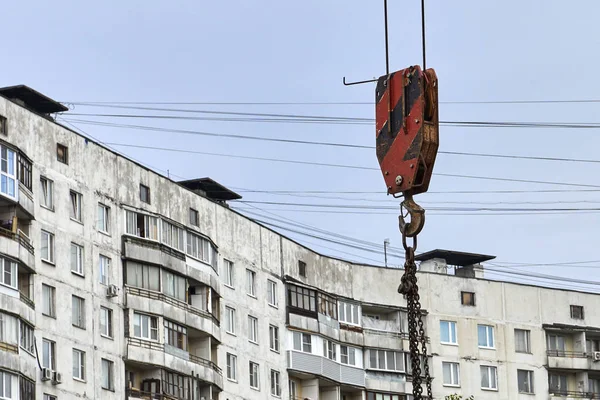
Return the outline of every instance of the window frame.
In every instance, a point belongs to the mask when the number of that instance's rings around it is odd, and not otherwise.
[[[346,365],[355,366],[357,365],[356,360],[356,348],[352,346],[344,345],[340,345],[340,363]]]
[[[57,370],[56,369],[56,342],[42,337],[42,358],[41,363],[42,367],[47,368],[53,371]],[[48,348],[48,364],[47,366],[44,359],[44,355],[45,351],[44,348],[47,344]]]
[[[54,181],[45,176],[41,175],[40,178],[40,206],[51,211],[55,211],[54,204]],[[46,185],[46,187],[44,191],[44,181]],[[47,204],[49,201],[50,205]]]
[[[272,369],[270,371],[271,395],[277,397],[281,397],[281,376],[279,371]]]
[[[256,272],[253,270],[247,268],[246,271],[246,293],[250,296],[254,298],[256,298]]]
[[[571,319],[583,320],[585,319],[584,308],[583,306],[579,305],[570,305],[570,313]]]
[[[97,230],[102,233],[110,235],[110,230],[111,226],[110,221],[110,207],[98,201],[97,210]],[[103,224],[100,224],[102,220]],[[102,218],[99,217],[102,216]]]
[[[227,259],[223,259],[224,263],[224,276],[225,280],[224,285],[230,288],[234,289],[234,263],[231,261]]]
[[[369,348],[368,368],[365,368],[371,370],[386,371],[404,373],[408,373],[408,365],[405,352],[386,349]],[[394,361],[393,368],[389,365],[390,356],[391,354]],[[399,367],[397,360],[400,359],[402,364],[401,369]],[[373,360],[375,362],[375,366],[371,365]]]
[[[140,183],[139,193],[139,197],[140,201],[147,204],[151,204],[151,196],[150,187]],[[145,201],[144,196],[144,191],[146,194],[147,198]]]
[[[84,259],[84,247],[74,242],[71,242],[71,272],[76,275],[83,277],[85,276]],[[76,270],[73,269],[73,255],[74,257],[73,251],[75,248],[75,264]]]
[[[259,368],[260,370],[259,364],[252,361],[249,361],[249,385],[251,389],[258,390],[260,391],[260,379]],[[253,386],[253,380],[255,380],[255,386]]]
[[[129,209],[125,209],[125,234],[128,235],[156,242],[159,242],[160,238],[160,231],[159,224],[160,218],[150,214],[134,211]],[[141,216],[143,226],[138,226],[138,220]],[[135,232],[130,232],[132,228]]]
[[[318,292],[318,312],[323,315],[327,316],[333,319],[338,320],[338,301],[334,297],[321,292]]]
[[[19,389],[17,384],[16,391],[13,390],[12,379],[18,375],[5,370],[0,370],[0,380],[2,383],[2,387],[3,389],[1,394],[0,392],[0,398],[9,400],[18,397]],[[13,397],[13,393],[18,395],[15,397]],[[6,384],[7,380],[11,384]]]
[[[19,270],[18,263],[10,259],[4,257],[0,257],[0,285],[8,287],[14,290],[19,290],[19,283],[18,274]],[[7,275],[10,281],[8,284],[6,281]]]
[[[106,390],[113,391],[115,390],[114,385],[114,362],[110,360],[103,358],[101,358],[101,388]],[[105,387],[104,384],[105,379],[104,374],[104,365],[107,365],[108,377],[108,387]]]
[[[2,155],[0,155],[0,181],[6,182],[6,189],[4,192],[0,184],[0,193],[6,197],[14,200],[18,200],[19,183],[18,176],[18,151],[1,142],[0,147],[0,154],[6,152],[6,158],[2,158]],[[6,171],[2,171],[1,165],[6,161]],[[12,187],[13,194],[9,193]],[[12,167],[12,173],[10,172]],[[11,160],[11,155],[12,157],[12,163]]]
[[[515,339],[515,353],[531,354],[531,341],[530,339],[531,335],[531,331],[527,329],[522,329],[516,328],[514,329]],[[518,350],[517,347],[517,333],[522,331],[525,337],[525,347],[526,347],[525,351]]]
[[[478,347],[484,349],[495,349],[495,337],[494,326],[482,324],[477,324],[478,336]],[[483,328],[485,332],[485,340],[486,344],[484,345],[481,344],[481,328]],[[491,340],[491,346],[490,343],[490,338]]]
[[[20,319],[19,322],[19,347],[31,355],[35,357],[35,336],[34,327],[25,322],[24,320]]]
[[[337,361],[337,343],[336,343],[331,340],[324,338],[322,339],[323,343],[323,357],[333,361]]]
[[[460,387],[461,384],[460,379],[460,363],[447,361],[442,361],[442,385],[446,387]],[[447,383],[444,381],[445,377],[443,372],[444,370],[444,365],[448,365],[450,369],[450,378],[451,382]]]
[[[100,333],[101,337],[110,338],[108,339],[113,339],[113,310],[107,307],[101,306],[100,309],[100,324],[99,322],[100,329]],[[103,319],[106,321],[104,325],[107,329],[103,329],[103,322],[102,324]],[[103,315],[107,316],[103,318]]]
[[[69,150],[68,146],[65,145],[60,143],[57,143],[57,161],[66,165],[69,165]],[[62,160],[60,153],[62,150]]]
[[[517,369],[518,391],[519,393],[530,394],[535,394],[535,390],[534,373],[532,370]],[[523,372],[527,374],[527,379],[526,386],[527,384],[529,390],[522,390],[521,387],[521,381],[519,375],[520,371],[522,374]]]
[[[498,379],[497,366],[487,365],[480,365],[481,384],[480,387],[482,390],[491,391],[498,391]],[[490,385],[486,388],[483,384],[484,370],[485,369],[487,377],[488,382]],[[494,384],[495,382],[495,387],[491,385],[492,381],[492,376]]]
[[[237,356],[231,353],[226,353],[226,376],[228,380],[235,382],[237,382]]]
[[[548,372],[548,380],[549,392],[553,394],[560,395],[565,395],[568,391],[568,378],[566,374],[557,373],[553,372]],[[552,384],[553,377],[558,379],[558,387],[554,388]],[[561,387],[564,380],[564,388]]]
[[[169,320],[165,318],[163,319],[164,335],[164,344],[187,352],[189,348],[189,339],[187,329],[187,327],[185,326]],[[170,343],[174,340],[174,344]]]
[[[362,308],[360,303],[356,303],[344,301],[338,299],[337,303],[338,307],[338,321],[345,324],[355,326],[362,326]],[[356,316],[357,320],[354,322],[354,311],[356,308]],[[351,321],[346,318],[348,315],[352,316]],[[348,305],[350,308],[350,313],[348,313]],[[343,306],[344,312],[341,311]]]
[[[190,225],[198,227],[199,225],[199,214],[198,210],[195,209],[190,207],[189,210],[189,221]]]
[[[303,353],[312,354],[312,334],[296,331],[292,331],[293,339],[293,347],[292,345],[293,350],[298,351]],[[299,337],[298,343],[300,348],[296,348],[296,338]]]
[[[71,321],[73,326],[85,330],[86,328],[86,320],[85,299],[76,295],[72,295],[72,308],[71,306],[72,317]],[[78,303],[79,312],[76,316],[75,309],[75,304]]]
[[[232,307],[226,306],[225,307],[225,312],[226,328],[225,326],[226,333],[233,334],[231,335],[236,335],[236,309]]]
[[[271,279],[267,279],[267,304],[273,307],[278,308],[277,289],[277,283]]]
[[[303,260],[298,260],[298,272],[300,277],[302,277],[306,278],[307,274],[306,273],[306,269],[307,265],[306,262],[302,261]]]
[[[468,306],[474,306],[476,305],[475,292],[461,291],[461,305]],[[468,301],[465,301],[465,296],[467,296]]]
[[[279,354],[280,350],[279,327],[271,324],[269,326],[269,342],[270,350]]]
[[[8,128],[7,119],[5,116],[1,115],[0,116],[0,134],[4,136],[8,136]]]
[[[43,400],[58,400],[56,396],[54,395],[52,395],[45,393],[43,395]]]
[[[258,335],[258,318],[254,317],[255,316],[248,315],[248,339],[251,343],[258,344],[258,339],[259,341]]]
[[[48,250],[48,259],[43,258],[43,251],[40,251],[40,257],[42,261],[54,265],[55,261],[55,235],[52,233],[41,228],[41,233],[40,235],[41,239],[40,248],[43,249],[43,243],[46,242]],[[46,240],[44,240],[44,235],[46,235]]]
[[[56,287],[42,283],[42,315],[47,316],[52,318],[56,318]],[[48,293],[49,299],[44,295],[44,288],[48,288]],[[48,308],[46,311],[46,301],[49,300]]]
[[[110,285],[110,275],[111,269],[112,259],[102,254],[99,254],[98,263],[99,283],[106,286]],[[160,281],[159,284],[160,287]]]
[[[440,344],[447,345],[458,345],[457,326],[457,322],[455,321],[444,320],[440,320]],[[441,336],[442,328],[442,323],[448,323],[448,336],[450,340],[455,339],[454,343],[453,341],[446,342],[442,340],[442,334]]]
[[[71,189],[69,193],[70,205],[70,219],[77,222],[82,223],[82,201],[83,197],[81,193]]]
[[[313,289],[311,289],[300,286],[289,284],[287,289],[288,301],[289,307],[297,310],[301,310],[312,315],[316,316],[318,311],[317,304],[317,292]]]
[[[133,312],[133,337],[138,339],[151,341],[158,342],[160,338],[159,333],[159,321],[157,316],[150,315],[145,313]],[[147,318],[148,323],[147,329],[148,337],[144,336],[144,318]],[[136,317],[139,316],[139,326],[140,336],[136,335]],[[156,322],[156,328],[152,328],[152,322],[154,319]],[[153,332],[155,332],[155,337],[153,337]]]
[[[73,379],[79,381],[86,382],[86,354],[84,351],[74,348],[72,350],[73,363],[72,367],[73,371]],[[75,375],[75,368],[77,368],[78,376]],[[78,364],[76,366],[76,360]]]

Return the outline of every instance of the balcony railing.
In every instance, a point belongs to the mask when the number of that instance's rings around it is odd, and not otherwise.
[[[218,326],[220,326],[220,321],[212,313],[193,307],[185,302],[168,296],[163,293],[153,291],[146,289],[128,286],[125,286],[125,290],[127,294],[138,296],[161,301],[196,315],[200,317],[210,319]]]
[[[554,390],[550,389],[549,394],[554,396],[569,397],[573,398],[592,399],[600,399],[600,395],[599,393],[587,392],[571,391],[561,390]]]
[[[34,253],[34,248],[29,238],[20,230],[16,233],[8,229],[0,227],[0,236],[3,236],[19,242],[19,244],[25,248],[33,255]]]
[[[555,350],[547,350],[547,356],[554,357],[578,358],[586,358],[589,356],[584,352],[575,352],[571,351]]]
[[[135,398],[153,400],[161,400],[174,399],[174,397],[169,395],[165,395],[161,393],[149,392],[144,392],[136,389],[126,388],[126,398]]]
[[[32,300],[23,293],[21,292],[19,292],[20,296],[20,300],[31,308],[34,309],[35,309],[35,304],[33,300]]]

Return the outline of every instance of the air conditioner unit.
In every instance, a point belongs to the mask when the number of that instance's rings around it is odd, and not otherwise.
[[[107,297],[116,297],[118,294],[118,288],[116,285],[112,284],[110,284],[107,288]]]
[[[42,368],[42,373],[41,380],[43,381],[47,381],[51,379],[52,379],[52,370],[48,368]]]
[[[62,374],[57,372],[54,372],[54,375],[52,380],[52,384],[57,385],[62,383]]]
[[[593,360],[596,361],[600,361],[600,351],[594,351],[593,354]]]

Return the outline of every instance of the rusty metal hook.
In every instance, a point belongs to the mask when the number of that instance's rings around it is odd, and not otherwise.
[[[343,78],[343,84],[347,86],[362,84],[366,83],[375,82],[379,79],[364,80],[362,81],[350,82],[346,82],[346,78],[344,76]]]
[[[404,237],[415,237],[420,233],[424,226],[425,220],[425,210],[421,207],[413,200],[412,195],[405,195],[405,200],[401,204],[401,212],[399,216],[399,228]],[[405,209],[410,217],[410,222],[406,221],[402,211]]]

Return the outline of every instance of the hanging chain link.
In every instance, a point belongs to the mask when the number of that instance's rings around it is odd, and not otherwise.
[[[402,239],[405,250],[405,262],[404,267],[405,271],[402,277],[398,292],[404,295],[407,303],[409,344],[411,366],[412,370],[413,400],[423,400],[422,373],[424,373],[425,382],[427,390],[427,397],[433,400],[431,385],[431,380],[427,355],[426,338],[422,316],[416,273],[417,269],[414,257],[417,244],[417,237],[413,236],[413,246],[408,246],[406,235],[402,231]],[[421,368],[421,362],[423,366],[423,371]],[[420,342],[421,348],[418,347]]]

